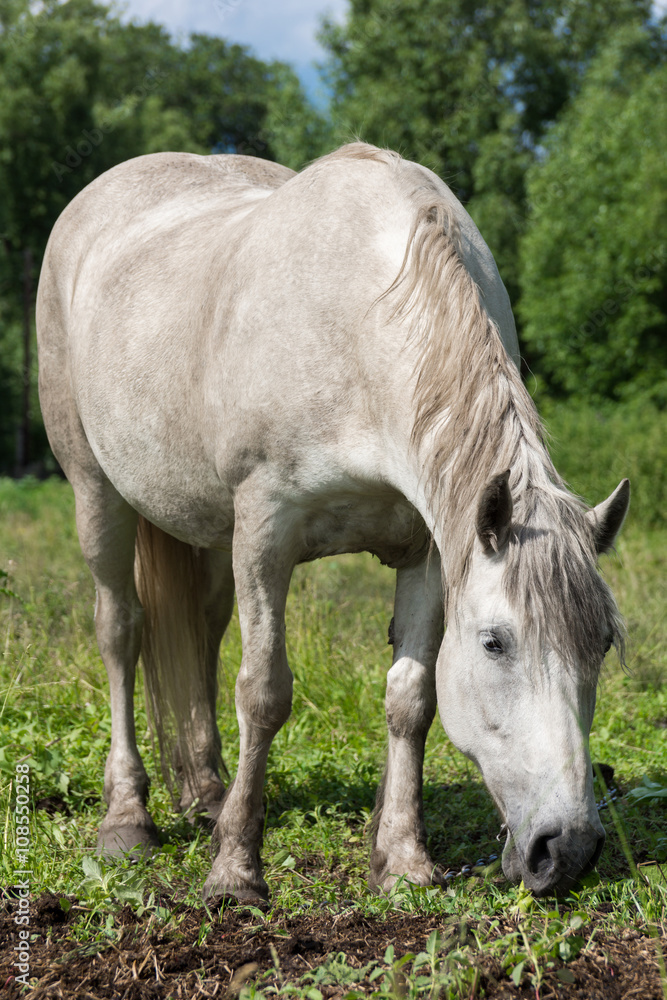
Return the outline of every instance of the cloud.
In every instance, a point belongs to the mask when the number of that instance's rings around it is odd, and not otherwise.
[[[150,20],[163,24],[174,36],[187,36],[191,31],[217,35],[238,43],[249,45],[259,57],[266,60],[279,59],[300,66],[307,66],[314,60],[322,59],[324,54],[315,37],[323,16],[328,15],[338,20],[343,18],[348,0],[284,0],[280,3],[272,3],[267,0],[191,0],[187,3],[182,0],[129,0],[125,5],[124,19],[134,18],[142,22]]]

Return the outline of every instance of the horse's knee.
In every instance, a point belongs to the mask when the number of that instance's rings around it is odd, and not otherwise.
[[[237,678],[236,689],[236,709],[243,717],[245,721],[271,733],[275,734],[287,720],[291,712],[292,702],[293,676],[285,661],[278,666],[274,664],[271,668],[264,670],[242,666]]]
[[[385,704],[388,728],[393,735],[400,737],[411,737],[417,735],[425,735],[432,723],[436,707],[436,698],[434,672],[429,668],[415,661],[406,659],[398,660],[388,672]]]

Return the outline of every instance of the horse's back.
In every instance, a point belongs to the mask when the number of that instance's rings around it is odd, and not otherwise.
[[[40,285],[38,309],[51,308],[53,302],[44,303],[44,299],[56,283],[61,296],[68,292],[70,305],[75,289],[75,283],[86,257],[115,250],[116,257],[104,259],[105,269],[114,270],[118,255],[123,256],[126,248],[138,254],[150,238],[163,232],[167,234],[178,224],[190,228],[197,219],[205,219],[246,206],[249,210],[255,199],[265,197],[294,174],[289,168],[253,157],[235,155],[203,156],[186,153],[158,153],[143,156],[121,163],[100,176],[76,196],[57,220],[47,246]]]
[[[350,426],[350,437],[363,437],[353,417],[365,407],[356,361],[364,313],[395,276],[402,254],[400,238],[389,263],[382,243],[384,167],[359,163],[318,164],[296,176],[284,167],[247,157],[199,157],[187,154],[158,154],[123,163],[96,180],[75,199],[58,221],[47,249],[40,286],[38,312],[41,391],[47,427],[55,452],[66,469],[72,446],[71,424],[79,425],[100,466],[130,503],[158,523],[165,523],[160,510],[185,505],[216,527],[211,507],[224,503],[219,483],[231,488],[259,456],[280,455],[286,466],[301,466],[304,480],[322,475],[306,469],[305,451],[320,453],[319,464],[327,465],[316,437],[334,439],[344,451],[342,424]],[[410,208],[394,190],[391,217],[402,214],[403,243],[410,227]],[[69,396],[72,416],[63,420],[63,398]]]
[[[294,174],[289,168],[256,158],[236,155],[202,156],[184,153],[149,154],[117,165],[86,187],[64,210],[51,233],[43,263],[37,300],[37,327],[40,368],[40,400],[52,449],[70,478],[76,478],[79,466],[96,470],[96,462],[113,478],[114,458],[107,462],[97,446],[94,427],[86,428],[92,415],[121,433],[117,450],[122,453],[123,420],[116,420],[121,403],[116,394],[123,384],[128,350],[136,355],[141,349],[141,337],[162,307],[167,315],[174,307],[168,297],[186,313],[194,295],[193,313],[197,311],[196,283],[206,277],[206,249],[226,222],[240,219]],[[139,362],[149,369],[158,344],[145,344],[148,354]],[[170,335],[163,321],[163,346],[168,355]],[[174,379],[185,374],[182,364],[174,369]],[[129,407],[125,420],[141,417]],[[150,380],[147,376],[138,393],[148,391]],[[180,401],[173,397],[166,406],[177,409]],[[187,326],[179,332],[187,337]]]

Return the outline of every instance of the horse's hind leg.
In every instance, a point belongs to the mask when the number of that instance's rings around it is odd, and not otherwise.
[[[443,606],[439,558],[434,552],[427,563],[398,570],[395,602],[393,663],[387,678],[386,711],[388,730],[388,753],[385,774],[378,793],[374,824],[370,885],[387,892],[401,875],[414,884],[425,885],[439,881],[441,876],[428,855],[423,815],[422,776],[425,741],[436,710],[435,667],[443,632]]]
[[[82,479],[69,472],[76,498],[76,521],[82,551],[94,579],[96,590],[95,625],[99,649],[109,679],[112,722],[111,747],[105,767],[104,796],[109,808],[99,831],[98,848],[106,854],[118,855],[134,849],[148,851],[159,844],[156,828],[147,810],[148,778],[136,744],[133,699],[136,666],[140,650],[143,612],[137,596],[134,579],[134,564],[137,515],[101,473]]]
[[[260,857],[264,813],[262,795],[268,753],[274,736],[289,716],[292,696],[292,677],[286,658],[284,616],[286,599],[294,560],[288,541],[289,528],[275,511],[255,493],[251,481],[244,483],[250,496],[244,507],[242,490],[237,493],[233,555],[234,573],[243,645],[242,662],[236,685],[236,706],[240,737],[239,763],[235,779],[228,790],[214,833],[218,853],[203,890],[204,898],[231,897],[243,902],[260,902],[268,898],[268,888],[262,876]]]
[[[106,478],[91,449],[78,414],[72,390],[73,379],[69,370],[68,321],[65,304],[70,297],[61,290],[61,280],[67,285],[67,269],[56,244],[45,254],[37,300],[37,327],[39,347],[39,388],[41,409],[52,448],[75,492],[77,526],[81,548],[96,585],[95,624],[99,649],[109,677],[113,736],[105,770],[104,795],[109,808],[99,833],[98,846],[107,853],[120,854],[139,846],[145,852],[158,844],[157,832],[147,809],[148,779],[136,745],[133,703],[135,672],[141,643],[142,611],[135,588],[134,568],[137,515]]]
[[[191,705],[192,729],[188,757],[192,763],[197,780],[193,782],[187,772],[182,773],[179,807],[185,813],[205,813],[211,820],[217,820],[226,790],[218,774],[222,765],[221,745],[216,716],[218,664],[220,642],[232,616],[234,597],[234,582],[231,553],[210,550],[200,553],[200,559],[205,562],[205,581],[203,597],[206,631],[205,698]]]

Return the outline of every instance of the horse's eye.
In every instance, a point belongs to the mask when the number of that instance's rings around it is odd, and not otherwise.
[[[486,651],[492,654],[497,655],[503,653],[503,646],[497,636],[493,635],[487,635],[483,640],[483,645]]]
[[[612,637],[609,637],[606,641],[603,655],[606,655],[607,653],[610,649],[613,643],[613,641]]]

